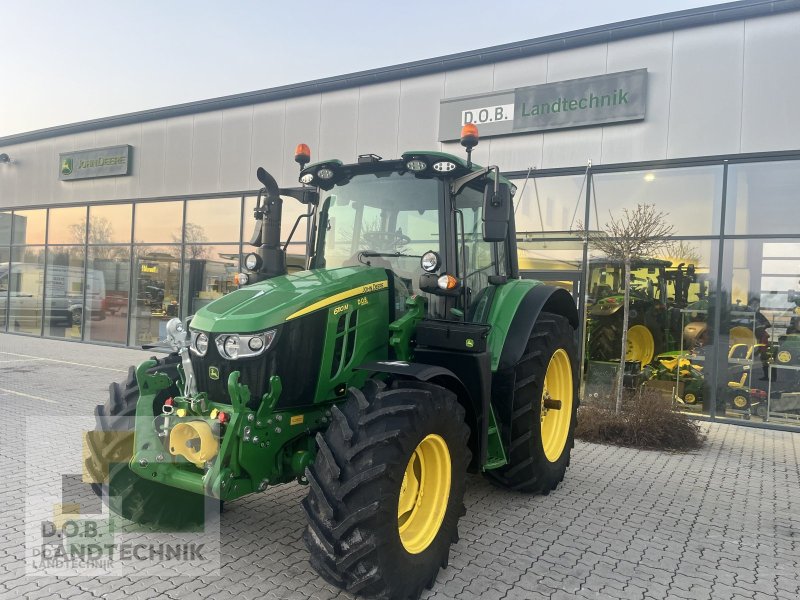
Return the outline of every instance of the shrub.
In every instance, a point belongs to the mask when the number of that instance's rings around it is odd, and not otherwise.
[[[638,448],[683,451],[699,449],[705,441],[705,436],[698,422],[673,409],[671,400],[656,392],[641,388],[637,393],[627,396],[619,413],[614,412],[612,398],[581,407],[578,414],[578,421],[575,434],[577,438],[590,442],[607,443]]]

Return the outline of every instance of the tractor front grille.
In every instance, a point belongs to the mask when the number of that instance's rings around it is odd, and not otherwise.
[[[198,391],[207,393],[211,401],[229,403],[228,380],[231,373],[238,370],[240,374],[239,382],[249,387],[251,395],[250,407],[257,407],[262,397],[269,389],[269,380],[272,375],[277,375],[281,378],[282,392],[276,408],[283,409],[313,404],[323,350],[325,325],[327,312],[319,311],[288,322],[279,327],[273,344],[263,355],[248,359],[229,360],[219,355],[211,333],[207,353],[203,358],[191,353],[191,359],[196,378]],[[211,378],[212,367],[218,371],[218,379]]]

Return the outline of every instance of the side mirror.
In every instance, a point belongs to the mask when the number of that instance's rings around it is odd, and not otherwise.
[[[501,242],[506,240],[511,212],[511,200],[510,185],[500,183],[496,194],[494,182],[488,181],[484,190],[483,215],[483,239],[487,242]]]

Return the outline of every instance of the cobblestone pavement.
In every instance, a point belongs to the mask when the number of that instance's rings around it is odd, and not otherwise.
[[[460,541],[452,550],[449,568],[442,571],[427,599],[653,598],[786,599],[800,598],[800,435],[711,423],[707,445],[699,453],[669,454],[578,443],[564,484],[548,496],[530,496],[498,490],[478,476],[470,477]],[[149,356],[144,352],[4,335],[0,335],[0,442],[3,479],[0,519],[0,598],[304,598],[330,599],[348,597],[325,584],[311,569],[302,539],[304,520],[300,504],[306,490],[300,485],[286,485],[229,504],[222,516],[222,576],[191,578],[48,578],[24,576],[23,543],[24,470],[19,449],[24,448],[22,415],[87,415],[106,395],[109,382],[124,377],[127,366]]]

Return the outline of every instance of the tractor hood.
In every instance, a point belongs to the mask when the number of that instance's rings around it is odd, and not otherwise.
[[[594,317],[609,316],[617,313],[621,309],[624,304],[624,295],[614,295],[602,298],[590,307],[588,311],[589,316]]]
[[[362,266],[354,266],[331,269],[315,269],[272,278],[234,291],[200,309],[191,321],[191,329],[212,333],[252,333],[275,327],[289,320],[323,309],[356,296],[388,288],[388,278],[385,269]]]

